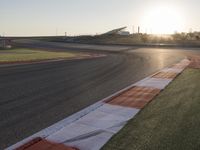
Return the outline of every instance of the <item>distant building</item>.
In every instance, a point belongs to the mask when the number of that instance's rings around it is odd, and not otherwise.
[[[200,32],[194,32],[193,38],[196,40],[200,40]]]
[[[121,35],[130,35],[130,32],[128,31],[119,31],[118,34]]]
[[[0,38],[0,48],[3,48],[5,43],[4,42],[3,38]]]
[[[0,48],[4,48],[8,49],[12,48],[11,44],[11,40],[6,38],[0,37]]]
[[[106,35],[130,35],[130,32],[126,31],[123,31],[128,27],[121,27],[123,28],[118,28],[107,32],[103,34]]]

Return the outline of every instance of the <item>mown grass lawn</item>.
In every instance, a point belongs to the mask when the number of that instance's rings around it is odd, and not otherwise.
[[[12,62],[25,61],[29,61],[46,60],[52,59],[67,58],[72,58],[77,56],[78,55],[74,53],[64,52],[57,52],[43,51],[39,50],[25,49],[12,49],[10,50],[0,50],[0,63],[5,62]]]
[[[174,81],[150,103],[138,114],[116,135],[103,147],[103,150],[200,150],[200,70],[191,69],[187,69]]]

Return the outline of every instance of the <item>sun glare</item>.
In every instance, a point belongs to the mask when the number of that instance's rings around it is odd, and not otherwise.
[[[146,28],[150,29],[153,34],[170,34],[176,32],[174,31],[179,31],[183,30],[184,26],[184,21],[183,17],[180,12],[180,11],[176,10],[178,9],[173,7],[167,6],[158,6],[153,9],[145,12],[142,22],[142,26]]]

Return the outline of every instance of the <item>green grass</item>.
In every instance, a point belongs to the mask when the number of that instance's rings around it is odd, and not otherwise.
[[[103,147],[103,150],[200,150],[200,70],[191,69],[187,69],[174,81],[162,92],[138,114],[116,135]]]
[[[66,52],[57,52],[41,51],[37,50],[23,49],[12,49],[10,50],[0,50],[0,63],[5,62],[10,62],[27,61],[32,61],[43,60],[54,59],[65,58],[69,58],[76,57],[77,55],[77,54]]]

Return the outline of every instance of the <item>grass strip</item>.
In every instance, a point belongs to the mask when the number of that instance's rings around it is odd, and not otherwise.
[[[0,50],[0,63],[5,62],[11,62],[26,61],[30,61],[45,60],[54,59],[65,58],[69,58],[76,57],[78,54],[66,52],[54,52],[37,50],[23,49],[15,49],[13,50]]]
[[[105,150],[200,150],[200,70],[196,69],[187,69],[176,79],[150,103],[142,110],[117,134],[101,149]]]

